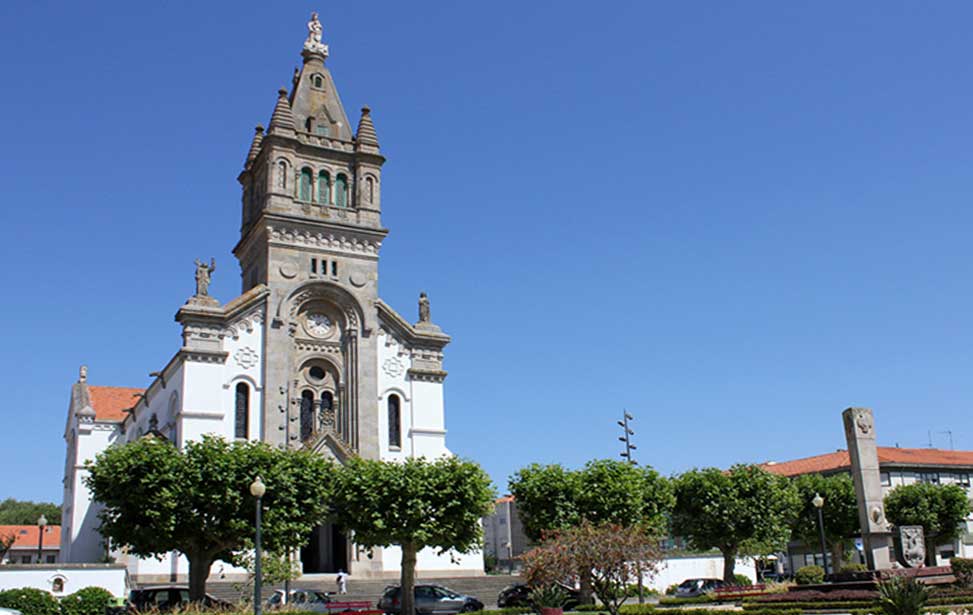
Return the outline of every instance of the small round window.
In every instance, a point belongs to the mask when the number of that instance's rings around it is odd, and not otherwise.
[[[316,365],[309,368],[308,374],[311,379],[315,381],[321,381],[325,379],[326,373],[322,367]]]

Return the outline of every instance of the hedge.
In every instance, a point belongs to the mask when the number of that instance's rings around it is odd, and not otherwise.
[[[20,588],[0,592],[0,607],[15,609],[20,611],[25,615],[60,615],[60,606],[57,599],[49,592],[33,588]]]
[[[94,586],[81,589],[61,599],[60,608],[61,615],[104,615],[108,606],[114,601],[113,595],[108,591],[100,587],[92,587]]]
[[[527,607],[506,607],[508,608],[487,609],[471,612],[471,615],[522,615],[528,613],[533,613],[534,609]]]
[[[794,578],[797,585],[811,585],[823,583],[825,575],[824,569],[820,566],[814,565],[800,567],[795,573]]]
[[[968,588],[973,586],[973,559],[967,558],[963,558],[953,557],[950,562],[953,572],[957,579],[957,583]]]

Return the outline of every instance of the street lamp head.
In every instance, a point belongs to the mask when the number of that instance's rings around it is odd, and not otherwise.
[[[265,493],[266,487],[259,476],[252,482],[249,488],[252,495],[256,498],[261,498]]]
[[[823,507],[824,503],[824,498],[817,492],[812,500],[812,504],[819,509]]]
[[[48,523],[48,521],[46,518],[42,513],[41,516],[37,519],[37,524],[40,528],[44,528]]]

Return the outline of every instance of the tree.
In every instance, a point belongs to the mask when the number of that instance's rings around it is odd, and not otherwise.
[[[248,486],[259,475],[267,486],[262,524],[265,549],[281,552],[302,546],[311,530],[325,520],[329,466],[319,455],[305,451],[281,451],[263,443],[229,442],[215,436],[204,436],[202,440],[187,443],[182,452],[163,439],[150,436],[102,451],[87,467],[89,474],[84,480],[94,499],[104,504],[99,531],[114,544],[139,557],[158,556],[174,550],[183,553],[189,561],[190,599],[203,600],[206,580],[213,562],[220,560],[232,563],[234,552],[253,547],[255,503]]]
[[[650,535],[637,526],[626,527],[609,523],[597,525],[585,520],[580,525],[552,533],[546,541],[523,555],[526,579],[529,585],[540,587],[566,582],[577,582],[588,577],[596,595],[613,615],[617,615],[628,594],[629,584],[647,574],[654,574],[661,561],[658,538]]]
[[[662,533],[674,501],[671,483],[650,467],[638,467],[626,462],[611,460],[592,460],[578,471],[570,471],[557,464],[549,465],[534,464],[520,470],[510,478],[509,488],[517,503],[517,507],[527,536],[533,541],[540,541],[546,532],[577,526],[584,520],[597,524],[611,523],[626,527],[639,524],[648,531]]]
[[[21,501],[13,498],[8,498],[0,502],[0,525],[36,525],[38,519],[42,514],[50,525],[61,525],[61,509],[59,505],[46,502]]]
[[[761,554],[767,550],[784,548],[790,534],[790,527],[797,508],[797,492],[787,479],[769,473],[755,466],[735,465],[728,472],[716,468],[694,469],[675,478],[675,494],[676,502],[672,517],[672,527],[675,535],[684,537],[692,548],[702,550],[716,548],[722,553],[724,561],[724,581],[733,583],[736,557],[741,554]]]
[[[15,532],[11,531],[0,533],[0,561],[1,563],[6,554],[16,541],[17,536]]]
[[[838,474],[827,476],[816,474],[807,474],[796,477],[793,482],[798,494],[798,513],[792,528],[793,535],[807,545],[816,545],[820,542],[817,510],[813,504],[813,499],[817,493],[825,500],[822,509],[823,522],[826,543],[831,553],[834,570],[838,570],[844,559],[845,548],[853,537],[860,531],[857,503],[853,482],[849,474]]]
[[[961,526],[972,509],[964,489],[957,484],[943,485],[927,483],[916,483],[896,487],[890,491],[884,500],[886,517],[894,526],[918,525],[923,527],[925,542],[929,547],[950,543],[958,538],[961,532]],[[929,562],[934,562],[935,549],[927,547],[927,558]]]
[[[489,477],[477,464],[454,457],[445,457],[432,461],[421,458],[411,458],[401,462],[355,459],[335,469],[334,486],[330,499],[332,519],[342,528],[353,531],[356,544],[368,548],[398,545],[402,550],[401,571],[401,614],[410,615],[414,613],[415,572],[417,553],[424,548],[431,547],[442,553],[452,550],[466,554],[482,544],[481,518],[491,510],[494,494]]]

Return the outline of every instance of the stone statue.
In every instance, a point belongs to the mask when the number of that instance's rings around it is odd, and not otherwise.
[[[304,45],[305,51],[321,53],[327,56],[328,50],[327,46],[322,43],[322,38],[323,28],[318,18],[317,12],[312,12],[310,21],[307,23],[308,35]]]
[[[195,274],[196,288],[195,296],[200,297],[204,297],[208,296],[208,287],[210,283],[212,274],[215,270],[215,259],[211,258],[211,262],[208,265],[198,259],[195,260],[196,270]]]
[[[81,365],[79,371],[79,382],[84,383],[87,381],[87,369],[88,369],[86,365]]]
[[[926,553],[923,530],[922,526],[901,526],[899,529],[902,561],[909,567],[914,568],[922,566],[925,563]]]
[[[426,293],[421,291],[418,304],[419,316],[419,323],[426,323],[430,322],[430,303]]]

